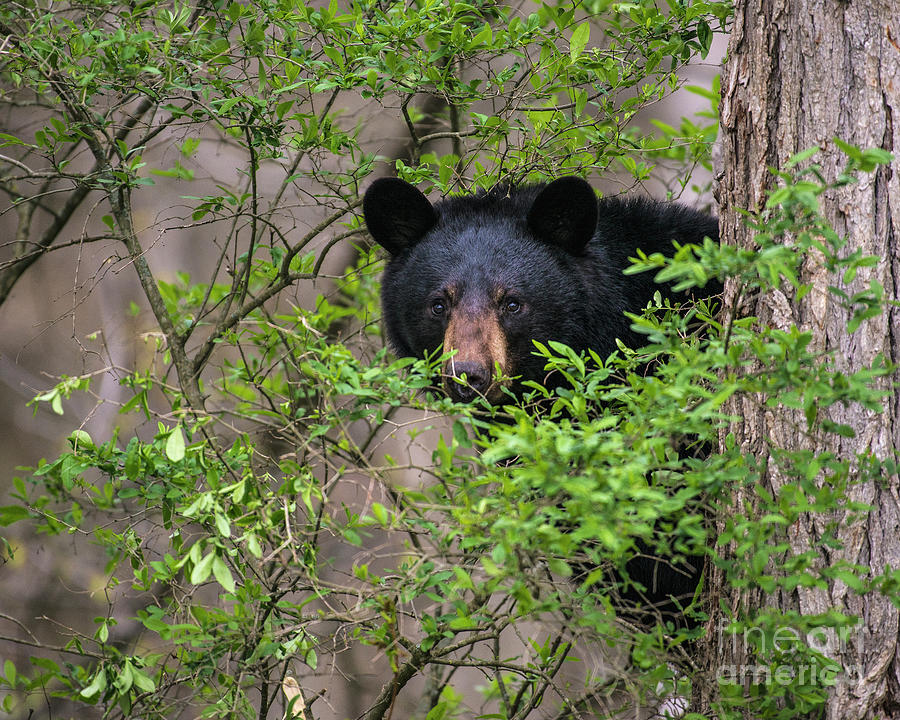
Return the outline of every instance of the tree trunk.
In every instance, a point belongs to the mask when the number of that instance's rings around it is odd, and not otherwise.
[[[781,168],[793,154],[816,145],[823,149],[815,159],[827,180],[835,180],[847,161],[832,141],[835,137],[862,148],[877,147],[896,153],[900,148],[900,7],[895,0],[837,1],[738,0],[722,85],[721,122],[722,155],[718,174],[721,227],[724,242],[750,248],[754,234],[742,223],[738,209],[760,209],[775,181],[769,168]],[[808,615],[833,608],[861,619],[849,642],[829,641],[823,651],[842,665],[828,702],[825,717],[837,719],[900,717],[900,653],[898,649],[898,609],[880,594],[858,595],[839,582],[824,590],[798,590],[773,597],[744,596],[745,607],[774,606]],[[812,347],[833,356],[837,368],[850,372],[870,364],[879,353],[895,364],[900,360],[900,312],[897,308],[864,323],[852,336],[846,331],[848,315],[826,288],[835,282],[818,255],[811,253],[804,261],[800,282],[811,283],[814,289],[799,302],[777,291],[749,299],[739,313],[758,317],[761,324],[787,329],[792,325],[813,333]],[[822,197],[822,211],[837,233],[848,238],[847,252],[856,248],[882,259],[841,289],[852,294],[877,279],[891,298],[900,298],[900,168],[896,161]],[[829,408],[828,417],[855,428],[855,438],[809,436],[801,412],[766,410],[753,398],[738,398],[728,410],[744,419],[730,427],[743,451],[766,458],[770,441],[788,449],[832,450],[839,458],[853,459],[866,450],[887,459],[900,447],[900,400],[894,391],[880,415],[857,406]],[[820,562],[829,565],[840,559],[872,568],[874,575],[900,566],[900,502],[896,475],[852,487],[853,498],[875,508],[859,523],[840,522],[839,537],[844,546]],[[793,552],[804,552],[824,533],[826,518],[808,515],[787,530]],[[709,644],[714,661],[710,670],[741,665],[740,648],[713,636]],[[735,604],[733,593],[714,575],[711,586]],[[779,479],[771,469],[763,484],[777,490]],[[728,283],[725,307],[736,292],[736,283]],[[714,685],[701,692],[701,706],[713,695]]]

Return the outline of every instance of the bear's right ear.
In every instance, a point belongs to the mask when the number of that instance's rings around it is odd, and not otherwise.
[[[364,196],[363,211],[369,232],[375,241],[383,247],[393,256],[416,244],[433,227],[437,220],[437,215],[432,205],[420,191],[410,184],[398,178],[381,178],[373,182]]]
[[[546,185],[537,196],[528,214],[527,221],[529,227],[536,236],[543,241],[559,247],[573,255],[580,255],[596,231],[598,218],[598,201],[593,189],[585,180],[573,176],[560,178]]]

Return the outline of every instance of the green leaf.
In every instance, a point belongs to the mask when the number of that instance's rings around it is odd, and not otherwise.
[[[572,34],[570,41],[570,60],[573,62],[582,54],[589,40],[590,34],[590,23],[586,21],[578,26]]]
[[[470,575],[461,567],[457,566],[453,568],[457,581],[461,588],[468,590],[474,590],[475,587]]]
[[[843,152],[849,157],[853,159],[861,159],[862,155],[862,151],[859,147],[846,142],[835,136],[834,142],[842,152]]]
[[[4,674],[7,682],[10,687],[15,687],[17,674],[15,664],[11,660],[7,659],[4,663]]]
[[[389,514],[386,508],[381,503],[373,502],[372,507],[373,514],[380,525],[384,527],[388,526],[390,521]]]
[[[579,117],[583,115],[587,100],[587,92],[582,88],[578,88],[574,90],[575,98],[575,112],[574,110],[575,117]]]
[[[214,551],[211,551],[193,566],[190,577],[190,582],[196,586],[205,582],[209,576],[213,568],[213,563],[217,556]]]
[[[69,435],[68,440],[74,449],[90,449],[95,447],[94,442],[91,437],[86,431],[79,429],[75,430]]]
[[[224,560],[216,553],[212,565],[212,571],[218,583],[227,591],[231,593],[235,592],[235,585],[233,577],[230,570]]]
[[[221,512],[215,512],[214,517],[217,531],[220,536],[227,538],[231,536],[231,530],[229,521]]]
[[[194,138],[190,137],[185,139],[180,148],[180,150],[183,156],[188,157],[192,156],[199,146],[201,141],[200,138]]]
[[[10,505],[8,506],[0,506],[0,526],[8,526],[15,522],[29,518],[30,514],[26,508],[15,505]]]
[[[698,41],[699,41],[701,48],[701,58],[705,59],[709,52],[712,43],[713,35],[712,31],[709,25],[706,21],[701,19],[698,23],[697,30]]]
[[[166,441],[165,450],[166,455],[171,462],[179,462],[185,458],[185,440],[180,425],[174,428],[170,433]]]
[[[81,690],[80,695],[88,699],[95,697],[104,691],[107,686],[105,670],[101,667],[98,671],[90,685]]]
[[[28,146],[28,144],[17,137],[13,135],[6,133],[0,133],[0,148],[9,146],[14,145],[19,145]]]
[[[493,41],[493,31],[491,25],[486,22],[481,30],[473,39],[469,46],[470,49],[476,48],[483,45],[491,45]]]
[[[125,459],[123,466],[126,476],[131,480],[137,479],[141,466],[140,449],[139,441],[132,440],[127,447]]]
[[[109,626],[103,617],[102,621],[98,629],[97,634],[97,638],[100,643],[106,643],[108,639],[109,635]]]
[[[790,169],[812,157],[820,151],[819,146],[813,146],[792,156],[784,165],[785,169]]]
[[[258,559],[262,557],[262,550],[257,535],[252,533],[247,536],[247,549],[252,555]]]
[[[134,686],[144,692],[154,692],[156,688],[154,681],[139,668],[133,665],[132,668],[132,678]]]
[[[833,568],[831,571],[831,576],[841,581],[854,591],[858,593],[863,593],[867,590],[865,584],[859,576],[851,570],[843,568]]]

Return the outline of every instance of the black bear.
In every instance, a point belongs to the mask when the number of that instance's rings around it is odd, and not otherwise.
[[[624,311],[641,312],[657,289],[669,294],[669,287],[655,284],[650,273],[623,275],[638,247],[646,253],[672,254],[674,243],[701,243],[704,237],[719,238],[716,219],[681,205],[636,198],[605,198],[598,201],[591,185],[578,177],[563,177],[550,183],[517,188],[502,186],[472,196],[454,197],[432,205],[418,189],[397,178],[376,179],[364,197],[364,214],[370,234],[391,255],[383,276],[382,303],[387,339],[399,355],[420,357],[426,352],[456,350],[444,370],[446,391],[455,399],[466,402],[480,394],[496,404],[505,396],[495,377],[498,366],[504,378],[544,382],[543,361],[535,355],[532,340],[563,342],[578,352],[591,348],[604,358],[616,348],[616,337],[632,347],[640,344]]]
[[[672,297],[671,288],[654,283],[651,273],[622,274],[639,248],[646,253],[672,254],[674,243],[701,243],[706,236],[718,240],[717,219],[681,205],[634,198],[611,198],[598,200],[590,184],[576,177],[563,177],[548,184],[519,187],[502,186],[474,195],[447,199],[432,205],[418,189],[396,177],[376,180],[364,196],[364,214],[370,234],[391,255],[383,276],[382,304],[388,342],[399,355],[421,357],[426,352],[456,350],[444,369],[446,391],[457,401],[470,401],[480,394],[495,404],[505,399],[494,368],[499,367],[502,377],[545,382],[542,358],[534,355],[532,340],[564,342],[578,352],[591,348],[604,358],[615,350],[617,337],[631,347],[641,344],[624,312],[640,313],[657,290]],[[628,575],[645,589],[631,585],[622,596],[628,606],[659,613],[681,625],[680,608],[692,595],[701,575],[703,557],[693,557],[676,564],[646,556],[641,542],[638,554],[627,563]],[[709,296],[718,293],[722,286],[715,281],[707,286]]]

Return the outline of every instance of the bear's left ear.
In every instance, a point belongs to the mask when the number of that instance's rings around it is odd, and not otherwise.
[[[381,178],[372,183],[364,196],[363,211],[368,229],[374,240],[382,246],[393,256],[414,245],[433,227],[437,220],[436,212],[429,201],[417,188],[398,178]]]
[[[527,221],[529,227],[536,236],[543,241],[560,247],[569,253],[575,255],[581,254],[596,230],[598,218],[598,205],[597,198],[592,188],[585,180],[575,177],[564,177],[551,182],[540,192],[529,211]]]

